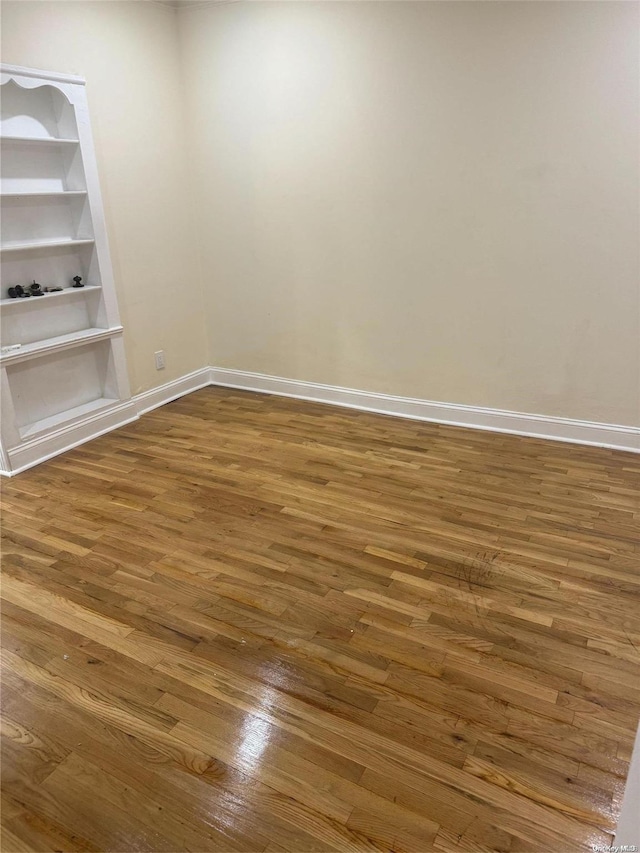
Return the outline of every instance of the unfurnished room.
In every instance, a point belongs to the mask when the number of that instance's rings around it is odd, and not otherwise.
[[[1,0],[0,485],[2,490],[1,853],[430,853],[640,853],[640,61],[640,3],[630,0]]]

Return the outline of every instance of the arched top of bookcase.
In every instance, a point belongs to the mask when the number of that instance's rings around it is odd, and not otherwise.
[[[3,136],[45,138],[77,138],[77,125],[74,106],[68,94],[55,84],[39,82],[31,78],[21,78],[9,77],[2,84],[0,131]]]

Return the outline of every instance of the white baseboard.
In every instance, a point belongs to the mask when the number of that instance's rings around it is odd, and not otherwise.
[[[211,384],[211,368],[205,367],[158,387],[137,395],[133,399],[138,415],[141,415],[180,397]]]
[[[234,388],[289,397],[400,417],[437,423],[635,452],[640,452],[640,428],[552,417],[394,396],[217,367],[206,367],[135,396],[130,401],[116,405],[76,423],[63,426],[54,432],[27,442],[7,452],[8,458],[0,469],[0,475],[12,476],[137,419],[141,415],[180,397],[210,385]]]
[[[113,430],[137,420],[141,415],[177,398],[211,384],[210,368],[204,368],[167,383],[159,387],[135,396],[129,401],[115,405],[77,422],[63,425],[55,431],[21,444],[5,453],[0,469],[0,475],[13,476],[53,457],[72,449]]]
[[[640,453],[640,428],[545,416],[387,395],[242,371],[211,367],[211,383],[217,385],[290,397],[401,417],[444,424],[601,447]]]
[[[106,408],[77,422],[64,425],[52,432],[25,442],[7,451],[10,470],[0,471],[4,476],[12,476],[102,435],[136,420],[138,416],[133,401],[127,401]]]

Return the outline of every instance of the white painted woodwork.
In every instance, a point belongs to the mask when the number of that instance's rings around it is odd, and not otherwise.
[[[0,193],[3,226],[0,247],[2,290],[0,299],[2,424],[0,466],[5,474],[50,457],[72,443],[83,441],[136,416],[130,397],[123,344],[84,84],[80,78],[3,65],[0,80],[2,85],[0,139],[2,146]],[[25,299],[9,299],[8,289],[19,284],[26,288],[34,279],[44,287],[63,287],[62,291]],[[74,289],[72,278],[80,274],[86,287]]]

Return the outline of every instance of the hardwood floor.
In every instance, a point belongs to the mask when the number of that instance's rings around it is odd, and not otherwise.
[[[427,424],[210,387],[154,411],[137,422],[3,483],[2,766],[2,851],[432,851],[575,851],[611,844],[640,707],[639,457],[624,453]]]

